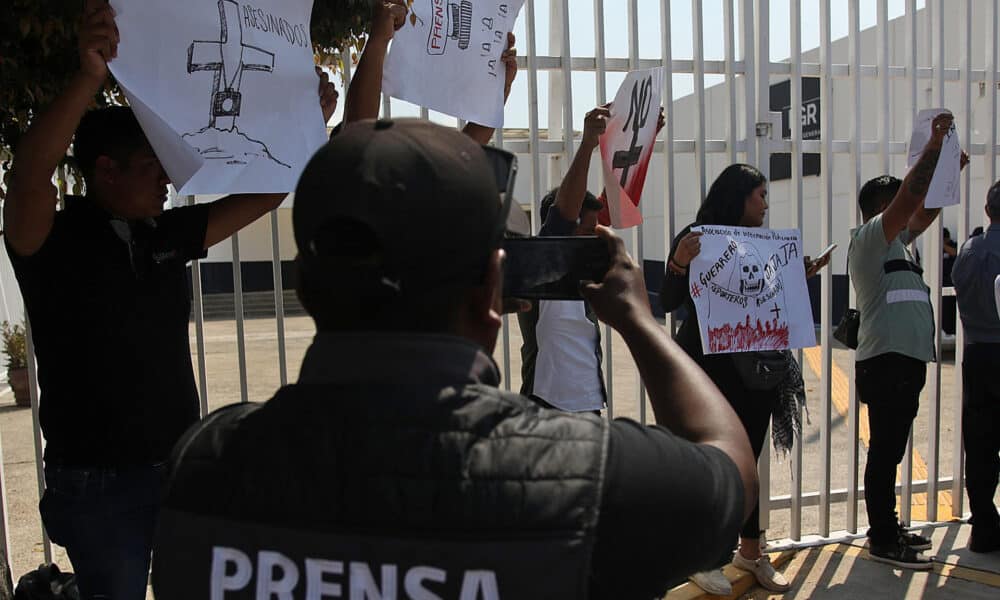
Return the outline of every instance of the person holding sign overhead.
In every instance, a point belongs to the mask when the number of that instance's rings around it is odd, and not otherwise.
[[[372,29],[360,59],[345,100],[344,124],[366,119],[378,118],[380,110],[384,68],[388,47],[396,32],[408,24],[407,15],[413,16],[404,0],[379,0],[373,3]],[[506,35],[506,48],[501,55],[501,62],[504,68],[504,102],[508,98],[518,70],[516,59],[515,36],[509,31]],[[462,131],[482,145],[489,144],[495,128],[469,122]]]
[[[932,546],[928,538],[909,532],[897,519],[895,486],[897,467],[903,459],[912,424],[919,407],[919,397],[926,379],[926,363],[935,359],[933,318],[929,290],[922,278],[922,270],[907,246],[929,227],[940,213],[940,208],[929,208],[925,205],[945,139],[952,127],[953,116],[946,111],[933,118],[930,136],[917,160],[903,181],[885,174],[869,181],[860,189],[858,202],[865,222],[852,232],[848,258],[850,279],[857,294],[857,307],[861,315],[857,339],[855,375],[859,401],[867,404],[871,436],[864,477],[866,508],[869,522],[870,554],[874,560],[897,567],[924,570],[932,568],[931,561],[919,552]],[[967,163],[967,156],[961,152],[961,167]]]
[[[6,244],[33,329],[39,369],[41,427],[46,440],[45,461],[46,489],[39,508],[50,539],[66,548],[83,598],[145,599],[151,545],[167,458],[176,440],[200,415],[188,340],[189,303],[186,261],[205,256],[206,250],[279,205],[284,194],[245,194],[229,196],[209,204],[164,211],[169,180],[130,108],[121,107],[87,110],[108,79],[108,62],[116,58],[119,39],[113,8],[102,0],[87,1],[79,29],[80,69],[45,113],[38,116],[17,146],[4,213]],[[57,210],[58,198],[51,179],[72,140],[74,158],[84,177],[86,197],[66,197],[65,209]],[[327,120],[336,106],[337,93],[323,74],[318,97]]]
[[[698,320],[689,285],[689,264],[701,252],[700,233],[691,229],[699,225],[718,225],[748,227],[763,227],[768,207],[767,196],[767,179],[757,168],[744,164],[735,164],[726,168],[713,183],[696,217],[696,222],[684,229],[673,241],[660,294],[661,303],[666,312],[671,312],[685,305],[689,316],[683,322],[676,336],[677,343],[702,367],[736,411],[758,458],[764,447],[765,437],[773,413],[777,413],[775,432],[779,430],[785,414],[790,419],[798,418],[798,397],[804,393],[797,364],[787,353],[782,354],[781,367],[787,374],[775,385],[749,379],[738,367],[737,359],[753,359],[753,353],[719,354],[705,355]],[[741,532],[739,549],[732,562],[735,566],[751,572],[762,586],[771,591],[782,592],[790,588],[788,580],[771,565],[767,556],[761,555],[762,538],[759,509],[755,509],[745,522]],[[692,581],[709,593],[723,595],[732,594],[732,586],[720,568],[692,575]],[[815,261],[805,258],[806,276],[814,275],[831,259],[828,253]]]

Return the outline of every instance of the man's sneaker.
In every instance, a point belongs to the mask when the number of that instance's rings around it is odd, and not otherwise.
[[[932,547],[932,543],[931,539],[909,531],[900,522],[899,527],[899,535],[901,540],[912,549],[917,551],[930,550]]]
[[[771,564],[768,556],[764,555],[755,560],[746,559],[738,551],[734,557],[732,564],[737,567],[753,574],[760,585],[769,591],[778,592],[784,592],[790,590],[790,583],[783,575],[775,570]]]
[[[931,559],[925,557],[918,551],[909,546],[900,538],[892,543],[883,545],[870,544],[869,553],[873,561],[885,563],[899,568],[919,570],[929,570],[933,567]]]
[[[707,593],[720,596],[730,596],[733,592],[732,585],[721,569],[716,569],[693,574],[689,578],[691,581]]]

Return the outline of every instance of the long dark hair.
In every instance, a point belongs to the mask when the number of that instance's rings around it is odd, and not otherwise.
[[[710,187],[708,194],[698,212],[696,218],[696,224],[706,224],[732,226],[738,226],[741,222],[744,211],[746,199],[756,188],[767,182],[767,178],[756,167],[746,164],[737,163],[729,166],[723,170]]]

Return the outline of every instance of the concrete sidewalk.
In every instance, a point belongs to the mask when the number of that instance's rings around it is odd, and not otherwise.
[[[934,570],[922,572],[898,569],[871,560],[865,547],[863,539],[772,554],[772,560],[792,583],[792,589],[784,594],[773,594],[757,586],[751,575],[733,567],[727,567],[727,572],[734,584],[734,594],[728,598],[752,599],[759,600],[772,598],[826,600],[882,599],[929,600],[983,600],[1000,598],[1000,553],[978,554],[966,550],[971,526],[957,522],[943,526],[923,528],[920,533],[930,536],[935,547],[924,555],[934,557]],[[687,583],[671,591],[664,600],[687,600],[721,598],[703,593],[695,584]]]

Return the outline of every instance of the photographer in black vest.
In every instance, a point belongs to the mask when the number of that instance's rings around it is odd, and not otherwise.
[[[488,151],[467,136],[422,120],[362,121],[347,126],[310,161],[298,185],[293,214],[303,304],[316,321],[318,333],[303,362],[298,383],[282,388],[266,405],[239,405],[219,410],[189,432],[177,446],[154,553],[153,584],[157,599],[370,597],[415,598],[650,598],[731,551],[733,538],[756,502],[757,484],[752,451],[739,420],[711,381],[668,336],[651,315],[641,272],[612,231],[597,228],[610,247],[612,266],[601,284],[587,283],[583,292],[600,318],[620,332],[639,365],[659,426],[544,409],[526,397],[502,391],[492,353],[501,324],[504,213]]]

